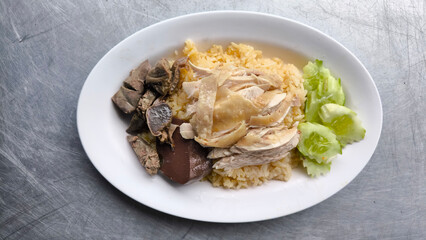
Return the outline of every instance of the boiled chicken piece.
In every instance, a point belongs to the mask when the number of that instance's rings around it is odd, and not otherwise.
[[[262,137],[254,137],[254,134],[247,139],[246,136],[235,145],[228,149],[213,149],[208,156],[211,159],[221,158],[214,164],[213,168],[228,170],[247,166],[265,164],[279,160],[285,157],[288,153],[288,152],[296,147],[299,141],[300,135],[297,130],[297,126],[291,129],[274,130],[270,131],[271,130],[264,131]]]
[[[211,150],[208,156],[211,159],[216,159],[228,156],[235,154],[240,154],[249,151],[261,151],[271,149],[285,144],[291,140],[297,133],[297,128],[298,122],[292,128],[288,129],[283,125],[277,127],[263,128],[254,128],[249,130],[246,135],[233,146],[230,148],[215,148]]]
[[[235,127],[239,122],[243,121],[248,122],[251,116],[257,115],[261,109],[254,105],[253,102],[239,94],[231,91],[222,85],[217,92],[217,99],[214,106],[213,121],[213,131],[216,132],[227,130]]]
[[[205,77],[213,73],[214,72],[210,69],[201,67],[195,65],[190,61],[188,61],[188,62],[194,73],[196,77]]]
[[[276,89],[280,88],[282,84],[282,81],[280,77],[274,74],[267,74],[257,70],[250,69],[238,68],[231,71],[231,75],[223,84],[229,87],[236,85],[245,83],[254,82],[258,86],[263,86],[268,90],[269,88]],[[223,85],[219,83],[219,86]]]
[[[234,144],[244,136],[245,136],[247,132],[247,128],[245,123],[246,122],[242,121],[234,128],[227,131],[216,132],[215,134],[212,134],[207,137],[208,138],[204,137],[204,138],[199,136],[195,137],[195,140],[202,145],[206,147],[209,147],[224,148],[232,146]]]
[[[256,151],[267,150],[275,148],[283,145],[289,142],[293,137],[297,135],[298,130],[296,125],[293,128],[287,129],[283,127],[270,128],[258,129],[252,129],[248,132],[246,136],[241,139],[234,147],[241,152],[248,151]]]
[[[199,98],[197,102],[197,109],[194,115],[191,120],[191,124],[199,137],[203,138],[207,138],[211,133],[212,128],[213,124],[213,113],[217,90],[217,85],[216,81],[217,75],[213,74],[206,77],[201,80],[200,85],[200,89]]]
[[[265,91],[270,89],[272,85],[271,84],[268,80],[261,78],[260,78],[253,74],[252,74],[248,76],[232,76],[226,79],[223,83],[224,84],[219,84],[219,86],[223,86],[227,88],[231,89],[235,91],[242,89],[240,86],[262,86],[262,87]]]
[[[182,138],[187,139],[193,139],[195,135],[195,134],[192,127],[190,123],[182,123],[179,128],[180,129],[180,133],[182,137]]]
[[[247,99],[251,101],[255,99],[264,93],[264,90],[260,88],[257,86],[253,86],[251,87],[245,88],[238,91],[236,92]]]
[[[186,107],[186,109],[185,118],[189,118],[194,115],[197,109],[197,102],[192,102],[194,103],[189,103]]]
[[[195,81],[191,82],[184,82],[182,83],[182,87],[183,91],[187,94],[188,98],[198,98],[200,85],[201,81]]]
[[[266,126],[275,126],[281,124],[286,116],[290,110],[292,106],[292,101],[293,97],[291,95],[287,95],[283,101],[278,105],[272,109],[264,109],[264,113],[266,113],[266,115],[256,116],[252,116],[250,119],[250,125],[253,126],[259,127]]]

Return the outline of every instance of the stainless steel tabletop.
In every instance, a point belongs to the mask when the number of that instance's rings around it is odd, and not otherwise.
[[[135,1],[115,0],[97,1],[75,0],[71,1],[1,0],[0,5],[0,239],[261,239],[426,239],[426,177],[425,173],[426,111],[425,103],[426,81],[426,1],[346,1],[262,1],[224,0],[204,1]],[[83,83],[93,67],[108,50],[131,34],[147,26],[165,19],[194,12],[223,9],[248,10],[275,14],[293,19],[317,28],[339,41],[355,54],[370,72],[379,90],[383,104],[384,124],[380,142],[370,162],[357,178],[337,194],[317,205],[301,212],[273,220],[241,224],[217,224],[193,221],[164,214],[134,201],[113,187],[96,171],[82,148],[76,126],[76,112],[77,102]]]

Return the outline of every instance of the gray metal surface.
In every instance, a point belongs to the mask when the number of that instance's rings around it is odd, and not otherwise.
[[[69,1],[1,0],[0,5],[0,239],[9,239],[247,239],[426,239],[426,180],[425,169],[426,113],[425,100],[426,72],[425,1],[298,1],[222,1],[121,1],[117,0],[97,1],[76,0]],[[130,199],[110,185],[93,167],[82,148],[76,128],[76,109],[79,93],[88,74],[100,58],[112,47],[126,37],[140,29],[167,18],[194,12],[223,9],[249,10],[276,14],[291,18],[318,28],[343,44],[359,58],[370,72],[377,85],[383,102],[384,122],[382,136],[377,149],[370,162],[360,175],[344,189],[329,199],[307,210],[274,220],[242,224],[218,224],[199,222],[174,217],[151,209]]]

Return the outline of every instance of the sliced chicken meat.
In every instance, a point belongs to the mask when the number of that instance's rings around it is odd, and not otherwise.
[[[249,139],[245,137],[235,145],[228,149],[213,149],[208,156],[211,159],[220,159],[214,164],[213,168],[228,170],[253,165],[258,165],[268,163],[282,159],[288,154],[288,152],[296,147],[299,141],[300,136],[297,130],[297,126],[293,128],[271,131],[264,131],[264,135],[261,137],[253,137],[257,134],[253,134]],[[249,143],[252,145],[247,145]]]
[[[200,77],[200,78],[208,76],[212,74],[214,72],[210,69],[201,67],[195,65],[190,61],[188,61],[189,66],[190,66],[194,73],[195,77]]]
[[[287,95],[283,101],[272,111],[268,111],[268,109],[265,109],[265,113],[267,113],[266,115],[254,116],[253,115],[250,119],[250,125],[253,126],[259,127],[274,126],[281,124],[286,116],[290,110],[292,106],[292,97],[291,95]]]
[[[202,138],[206,138],[211,135],[211,131],[213,124],[213,113],[217,90],[217,85],[216,81],[217,75],[213,74],[206,77],[201,80],[199,98],[197,102],[197,108],[196,112],[192,118],[191,123],[197,135]]]
[[[217,94],[217,100],[214,105],[213,122],[214,120],[213,129],[214,132],[218,132],[234,128],[239,122],[244,121],[248,122],[251,116],[257,115],[261,109],[254,105],[253,102],[241,95],[233,92],[223,86],[218,89]]]
[[[265,91],[259,87],[257,86],[253,86],[251,87],[245,88],[238,91],[236,92],[239,94],[249,100],[252,101],[262,95]]]
[[[247,132],[247,128],[245,122],[243,121],[238,124],[235,128],[231,129],[228,131],[217,132],[216,134],[211,135],[207,138],[199,137],[200,136],[195,137],[195,140],[205,147],[209,147],[224,148],[232,146],[234,144],[240,139],[244,136],[245,136]]]
[[[188,98],[198,98],[200,85],[201,81],[194,81],[192,82],[183,82],[182,85],[182,90],[187,94]]]
[[[270,149],[278,147],[285,144],[291,140],[297,133],[297,123],[292,128],[288,129],[282,125],[277,127],[267,128],[260,128],[250,129],[245,136],[234,145],[230,148],[216,148],[211,150],[208,156],[211,159],[216,159],[228,156],[235,154],[240,154],[249,151],[261,151]]]

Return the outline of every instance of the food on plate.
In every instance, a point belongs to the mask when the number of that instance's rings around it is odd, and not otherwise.
[[[340,105],[344,105],[345,101],[345,96],[343,90],[341,86],[341,80],[333,77],[328,69],[324,67],[322,61],[316,60],[315,63],[309,62],[303,69],[303,76],[305,80],[304,85],[305,89],[307,89],[308,93],[305,112],[306,116],[306,120],[312,122],[321,122],[318,114],[321,106],[327,103],[335,103]]]
[[[172,135],[173,143],[173,148],[170,144],[157,142],[157,149],[161,159],[162,159],[161,172],[173,181],[183,184],[201,179],[211,172],[212,162],[207,159],[208,150],[193,140],[185,139],[177,129],[176,129]],[[182,128],[183,121],[174,119],[173,123],[180,128]]]
[[[147,59],[131,72],[112,99],[115,104],[124,114],[132,116],[127,130],[129,143],[140,162],[149,174],[154,175],[160,172],[174,182],[185,184],[202,179],[211,182],[213,186],[236,189],[259,185],[269,180],[287,181],[291,176],[292,169],[302,163],[310,176],[317,176],[328,172],[331,167],[331,159],[341,152],[342,146],[364,138],[365,131],[355,113],[344,106],[345,98],[340,80],[333,77],[328,69],[323,66],[321,61],[310,62],[304,68],[303,76],[297,67],[292,64],[285,64],[281,59],[263,57],[262,52],[248,45],[232,43],[225,49],[218,45],[214,45],[205,52],[199,51],[191,40],[186,40],[182,57],[159,59],[152,68]]]
[[[301,139],[298,144],[298,149],[302,155],[303,160],[303,165],[310,176],[314,177],[328,173],[331,168],[332,161],[337,155],[342,153],[342,147],[350,143],[362,140],[366,132],[355,112],[344,106],[345,98],[340,79],[338,80],[331,75],[329,70],[323,66],[323,62],[317,59],[314,63],[310,62],[303,68],[305,81],[304,86],[308,90],[306,107],[305,111],[306,115],[306,121],[298,126],[301,133]]]
[[[363,139],[365,135],[365,130],[362,126],[361,120],[358,118],[356,113],[347,107],[335,104],[330,103],[324,105],[320,108],[319,115],[323,124],[328,127],[333,131],[341,145],[344,146],[353,142],[359,141]]]

